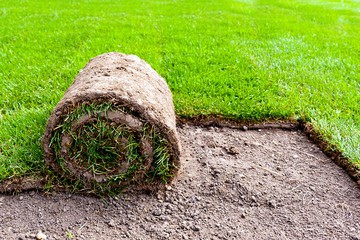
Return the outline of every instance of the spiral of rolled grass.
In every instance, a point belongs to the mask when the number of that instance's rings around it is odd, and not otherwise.
[[[92,59],[81,71],[53,111],[48,122],[43,139],[43,145],[46,163],[63,178],[75,182],[84,189],[90,189],[97,192],[112,191],[121,191],[129,188],[138,189],[156,189],[171,181],[179,168],[180,162],[180,144],[176,129],[176,123],[172,95],[164,79],[159,76],[148,64],[136,56],[117,53],[107,53]]]

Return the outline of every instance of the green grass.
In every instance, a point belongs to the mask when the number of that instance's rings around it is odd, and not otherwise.
[[[72,142],[69,148],[68,157],[82,170],[89,171],[95,175],[110,174],[115,178],[120,179],[125,179],[140,167],[139,165],[143,160],[140,151],[140,141],[127,126],[112,126],[106,121],[100,117],[101,113],[107,113],[108,110],[113,110],[110,104],[107,103],[98,105],[88,105],[80,106],[67,116],[60,127],[55,130],[51,142],[52,147],[56,155],[56,160],[61,167],[64,173],[70,174],[71,170],[67,169],[64,165],[65,160],[61,155],[62,145],[62,136],[67,135],[71,136]],[[91,116],[98,120],[94,122],[85,124],[80,128],[71,130],[73,124],[75,124],[82,116]],[[129,168],[127,172],[114,176],[114,173],[118,168],[119,161],[129,163]],[[121,139],[126,140],[126,142],[120,142]]]
[[[53,109],[82,67],[94,56],[111,51],[135,54],[147,61],[167,80],[173,92],[177,115],[183,116],[216,114],[237,119],[255,121],[274,119],[308,118],[316,129],[356,164],[360,166],[360,6],[359,0],[347,1],[263,1],[237,0],[199,1],[192,0],[156,1],[145,0],[103,1],[88,0],[78,1],[25,1],[1,0],[0,5],[0,179],[39,172],[44,169],[41,147],[41,139],[47,119]]]
[[[173,176],[176,167],[171,156],[171,147],[169,143],[156,128],[148,123],[144,123],[137,129],[131,128],[125,124],[114,124],[113,120],[108,117],[109,112],[119,112],[134,116],[138,115],[128,108],[119,105],[94,101],[90,104],[82,103],[61,116],[60,124],[55,127],[49,145],[53,155],[52,161],[58,169],[56,174],[47,171],[48,185],[57,185],[70,189],[87,191],[91,189],[93,193],[101,194],[116,194],[132,185],[148,183],[152,186],[168,183]],[[145,121],[138,117],[139,122]],[[62,152],[67,152],[65,156]]]

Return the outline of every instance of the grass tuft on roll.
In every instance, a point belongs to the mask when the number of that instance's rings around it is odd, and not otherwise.
[[[114,106],[106,103],[97,105],[82,105],[74,110],[74,112],[64,117],[63,124],[55,130],[49,146],[53,149],[62,175],[71,180],[79,180],[81,188],[91,188],[101,192],[122,190],[130,185],[139,184],[156,184],[161,183],[166,184],[173,177],[176,166],[172,163],[170,153],[171,147],[169,143],[155,128],[146,123],[142,120],[142,128],[135,130],[124,124],[116,124],[108,113],[114,113],[129,114],[130,111],[120,106]]]

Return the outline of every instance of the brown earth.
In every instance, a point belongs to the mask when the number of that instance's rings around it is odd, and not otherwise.
[[[128,193],[112,199],[104,199],[76,194],[56,193],[46,195],[34,191],[12,195],[0,195],[0,239],[32,239],[40,229],[50,239],[65,239],[73,236],[73,239],[353,239],[360,239],[360,188],[348,175],[321,152],[317,146],[310,142],[303,132],[272,129],[257,131],[244,131],[227,128],[203,128],[184,125],[178,129],[183,147],[182,168],[179,176],[167,190],[156,195]]]

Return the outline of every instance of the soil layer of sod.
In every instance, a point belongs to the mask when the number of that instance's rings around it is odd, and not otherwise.
[[[0,195],[0,234],[5,239],[33,238],[40,229],[51,239],[64,239],[72,235],[76,239],[360,239],[360,191],[358,185],[314,144],[309,140],[304,132],[296,128],[288,128],[287,130],[262,128],[244,131],[236,128],[208,126],[204,128],[185,124],[178,128],[183,148],[182,165],[179,175],[166,190],[152,194],[128,192],[113,198],[100,198],[75,194],[53,192],[45,193],[33,191],[10,195]]]
[[[165,80],[152,69],[150,65],[136,56],[113,52],[100,55],[90,60],[80,72],[52,112],[48,121],[43,138],[43,147],[46,164],[58,174],[57,179],[65,186],[71,185],[78,189],[102,194],[106,193],[115,194],[127,188],[136,188],[153,190],[171,181],[179,167],[180,144],[176,130],[176,121],[171,92]]]

